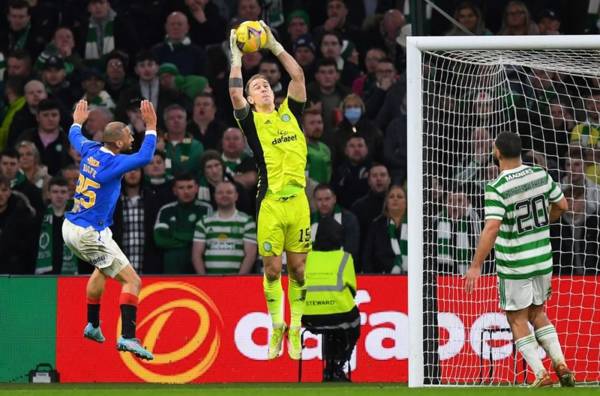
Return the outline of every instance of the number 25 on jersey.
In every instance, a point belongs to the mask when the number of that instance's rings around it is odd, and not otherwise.
[[[96,199],[96,192],[92,190],[100,188],[100,184],[95,181],[80,174],[76,188],[76,192],[86,197],[87,200],[83,198],[75,199],[75,208],[81,206],[86,209],[88,209],[94,206]]]

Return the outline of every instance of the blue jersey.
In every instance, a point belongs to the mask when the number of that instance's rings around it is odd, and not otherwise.
[[[100,143],[85,138],[81,132],[81,126],[73,123],[69,132],[69,140],[71,144],[81,155],[80,173],[74,198],[74,208],[65,216],[69,221],[84,228],[91,226],[96,230],[100,231],[111,225],[114,210],[120,194],[122,176],[128,171],[142,167],[152,160],[156,145],[156,131],[147,131],[142,145],[139,152],[130,155],[114,154]]]

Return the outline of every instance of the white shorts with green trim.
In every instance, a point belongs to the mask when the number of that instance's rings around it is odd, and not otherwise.
[[[551,283],[552,273],[541,275],[525,279],[512,279],[498,278],[498,282],[499,304],[500,308],[506,311],[515,311],[523,309],[533,305],[541,305],[551,296]]]

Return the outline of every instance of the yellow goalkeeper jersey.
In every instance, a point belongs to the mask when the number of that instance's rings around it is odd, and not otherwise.
[[[268,191],[276,195],[284,196],[296,194],[305,187],[305,173],[307,157],[307,144],[299,122],[304,106],[304,102],[298,102],[288,97],[283,102],[279,108],[270,113],[261,113],[249,110],[244,117],[237,118],[238,123],[246,136],[250,147],[254,153],[254,157],[258,167],[258,193],[261,197]]]

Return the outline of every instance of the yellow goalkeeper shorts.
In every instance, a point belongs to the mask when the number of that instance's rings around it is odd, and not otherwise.
[[[279,256],[284,251],[295,253],[305,253],[311,250],[311,240],[310,213],[309,204],[305,193],[302,189],[298,194],[290,197],[281,198],[268,192],[259,204],[257,219],[257,239],[259,254],[263,256]]]

